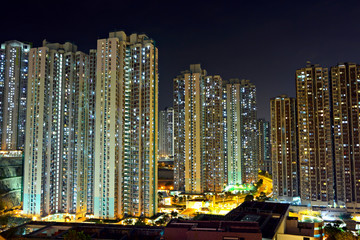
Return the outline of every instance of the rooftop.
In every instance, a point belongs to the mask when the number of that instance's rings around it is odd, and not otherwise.
[[[281,222],[288,214],[289,204],[276,203],[262,202],[244,202],[238,207],[234,209],[225,216],[223,220],[229,221],[254,222],[258,223],[262,233],[263,238],[272,238],[276,232],[278,227]]]
[[[50,222],[29,222],[1,233],[0,235],[6,239],[10,238],[35,239],[64,239],[64,237],[70,230],[74,230],[77,232],[83,231],[84,234],[89,235],[93,239],[147,239],[151,240],[159,239],[163,232],[163,227],[143,226],[127,226],[116,224],[105,224],[83,223],[72,223]]]
[[[261,233],[259,226],[259,224],[255,222],[245,222],[223,221],[204,221],[184,220],[174,219],[170,221],[170,223],[165,227],[168,228],[187,228],[189,232],[190,231],[211,231],[228,232],[257,233]]]

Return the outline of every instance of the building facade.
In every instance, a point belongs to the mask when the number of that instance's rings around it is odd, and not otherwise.
[[[204,108],[203,109],[204,95],[202,92],[204,88],[204,79],[207,75],[206,70],[201,69],[200,64],[190,65],[190,71],[184,74],[185,86],[185,92],[184,96],[185,102],[185,124],[184,122],[185,130],[185,193],[202,193],[204,188],[203,181],[204,183],[203,175],[202,142],[204,135],[203,125],[202,121]]]
[[[230,79],[224,86],[226,89],[226,118],[227,154],[227,168],[228,184],[256,183],[257,179],[258,170],[257,145],[257,129],[256,96],[256,87],[248,80]]]
[[[184,77],[185,73],[184,72],[173,79],[173,93],[174,127],[174,185],[174,189],[180,191],[185,191],[185,81]]]
[[[269,122],[264,119],[258,119],[257,124],[257,134],[258,132],[257,139],[257,143],[258,151],[257,156],[258,154],[258,168],[263,171],[265,171],[271,174],[272,172],[272,164],[270,156],[271,151],[270,144],[270,126]]]
[[[297,144],[296,117],[296,99],[283,95],[270,99],[271,119],[271,157],[273,165],[272,167],[273,189],[274,197],[278,199],[283,199],[288,200],[293,197],[299,196],[299,182],[298,167]]]
[[[224,145],[223,140],[224,131],[223,118],[222,83],[222,78],[217,75],[213,76],[207,76],[204,80],[204,102],[203,117],[204,125],[201,130],[204,131],[203,139],[204,141],[203,146],[203,156],[204,172],[203,176],[204,182],[204,191],[220,192],[224,189],[225,179]]]
[[[157,126],[158,122],[158,53],[153,40],[144,35],[132,34],[128,36],[123,32],[111,32],[108,38],[98,40],[97,55],[96,102],[96,110],[94,181],[97,185],[94,188],[94,216],[101,218],[110,218],[121,217],[125,215],[144,216],[149,217],[157,213],[157,182],[158,134]]]
[[[170,107],[171,108],[166,108],[166,109],[159,112],[159,155],[160,159],[172,159],[174,155],[174,109]]]
[[[87,165],[87,150],[86,146],[88,134],[88,90],[87,86],[88,68],[88,55],[78,51],[76,46],[70,43],[60,44],[56,43],[52,44],[44,41],[42,47],[31,49],[29,53],[29,65],[27,115],[26,127],[27,131],[26,140],[24,166],[24,190],[23,205],[24,213],[40,216],[58,213],[75,213],[84,215],[86,211],[86,178],[85,174],[88,170]]]
[[[224,161],[223,138],[224,130],[223,119],[222,80],[220,76],[208,76],[206,71],[201,68],[200,64],[192,64],[189,71],[185,71],[174,79],[174,119],[175,123],[174,140],[175,144],[174,155],[174,181],[175,189],[181,190],[187,193],[202,193],[206,191],[211,191],[218,192],[222,191],[225,182],[224,178],[225,170]]]
[[[28,56],[30,48],[30,44],[23,43],[15,40],[13,41],[7,41],[1,45],[0,54],[0,128],[1,150],[23,150],[25,145],[26,106],[28,63]]]
[[[310,202],[316,204],[332,204],[335,198],[334,193],[334,169],[332,151],[332,132],[330,110],[330,93],[328,73],[328,69],[308,63],[307,66],[296,71],[296,88],[297,108],[298,140],[299,162],[300,190],[300,194],[302,202]]]
[[[88,103],[89,107],[88,122],[88,143],[87,141],[88,146],[87,148],[88,160],[87,167],[88,165],[87,178],[87,214],[94,214],[94,170],[95,148],[95,118],[96,114],[95,110],[96,106],[96,73],[97,53],[97,49],[91,49],[89,53],[89,63],[88,94]]]
[[[360,211],[360,152],[359,145],[360,141],[359,134],[360,120],[359,101],[360,97],[359,92],[360,82],[360,66],[353,63],[343,63],[331,68],[332,117],[333,125],[334,156],[335,198],[338,204],[342,205],[346,204],[348,211]]]
[[[226,88],[227,81],[225,80],[223,80],[222,85],[223,83],[222,90],[222,105],[223,111],[222,109],[223,121],[223,151],[224,161],[223,159],[224,165],[224,184],[227,185],[228,183],[228,137],[228,131],[227,126],[228,128],[227,121],[228,121],[227,114],[227,86]]]

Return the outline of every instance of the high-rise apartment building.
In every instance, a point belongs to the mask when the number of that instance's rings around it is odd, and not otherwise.
[[[223,121],[223,153],[224,161],[223,159],[224,165],[224,184],[227,185],[228,183],[228,138],[227,133],[228,135],[227,122],[227,86],[226,88],[227,81],[225,80],[223,80],[222,85],[223,83],[222,90],[222,105],[223,111],[222,109]]]
[[[190,65],[190,70],[184,74],[185,88],[184,86],[185,92],[184,96],[185,102],[185,124],[184,122],[185,130],[185,191],[188,193],[202,193],[204,189],[203,168],[202,154],[203,154],[202,142],[204,135],[203,122],[203,103],[204,93],[202,93],[204,86],[204,80],[207,74],[205,70],[201,69],[200,64]]]
[[[296,71],[296,87],[297,109],[298,141],[299,163],[300,189],[300,194],[302,201],[316,202],[316,204],[331,204],[334,199],[334,169],[332,151],[332,131],[330,113],[330,94],[328,73],[328,69],[308,63],[307,66]]]
[[[174,112],[173,108],[169,107],[171,108],[166,108],[166,109],[159,112],[159,155],[160,159],[172,159],[174,155]]]
[[[201,193],[207,191],[212,191],[221,192],[224,186],[224,180],[223,129],[222,80],[220,76],[208,76],[205,70],[201,69],[200,64],[190,65],[190,71],[185,71],[174,79],[174,111],[175,123],[174,130],[175,148],[174,152],[175,176],[175,188],[190,193]]]
[[[88,100],[88,55],[78,51],[76,46],[70,43],[60,44],[56,43],[52,44],[44,41],[43,47],[33,48],[29,51],[28,97],[27,101],[26,140],[24,164],[24,189],[23,208],[25,213],[41,216],[58,213],[75,213],[79,215],[84,215],[86,211],[86,199],[88,163],[87,145],[88,131],[88,111],[89,107]]]
[[[5,51],[2,49],[0,49],[0,149],[2,149],[1,146],[2,132],[3,120],[4,106],[3,101],[4,103],[4,93],[5,75],[5,64],[6,60],[5,55]]]
[[[258,153],[257,152],[258,158],[258,167],[260,170],[269,172],[271,175],[272,169],[272,164],[270,156],[271,151],[270,146],[270,129],[269,122],[264,119],[258,119],[257,124],[257,133],[258,133],[257,137],[257,141]]]
[[[360,96],[359,92],[360,84],[360,66],[353,63],[339,64],[331,68],[332,117],[333,124],[334,158],[334,175],[336,195],[335,198],[338,204],[342,205],[345,203],[349,211],[359,211],[360,207],[360,145],[360,138],[359,134],[360,124],[360,101],[359,103]]]
[[[270,99],[271,117],[271,157],[273,165],[272,167],[273,187],[274,197],[280,199],[291,200],[292,197],[299,196],[299,180],[298,169],[297,146],[296,117],[296,99],[283,95]]]
[[[227,154],[227,158],[228,184],[256,183],[257,179],[258,170],[257,145],[257,134],[256,99],[256,87],[248,80],[230,79],[224,86],[226,93],[226,118]]]
[[[213,76],[206,76],[204,80],[203,115],[203,122],[202,131],[204,131],[203,136],[203,162],[204,166],[203,181],[204,182],[203,191],[220,192],[224,189],[225,177],[224,146],[223,142],[224,128],[223,122],[222,79],[219,75]]]
[[[185,191],[185,81],[184,77],[185,73],[184,71],[183,73],[174,78],[173,85],[173,93],[174,127],[174,185],[174,189],[180,191]]]
[[[88,145],[87,149],[88,159],[87,184],[87,214],[94,214],[94,170],[95,148],[95,120],[96,112],[95,114],[96,103],[95,105],[96,99],[96,71],[97,53],[97,49],[91,49],[89,53],[89,63],[88,94],[89,113],[88,126]]]
[[[126,214],[130,215],[150,217],[157,212],[157,182],[158,132],[157,128],[158,120],[158,53],[153,40],[144,35],[132,34],[128,36],[123,32],[112,32],[107,39],[99,39],[97,45],[96,110],[94,180],[94,216],[102,218],[110,218],[121,217]]]
[[[25,143],[26,108],[27,81],[28,67],[28,56],[30,48],[30,45],[15,40],[13,41],[7,41],[1,45],[0,54],[0,130],[1,150],[23,150]]]

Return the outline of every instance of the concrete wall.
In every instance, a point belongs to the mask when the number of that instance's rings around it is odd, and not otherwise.
[[[310,238],[308,239],[310,240],[315,240],[315,238],[313,237],[311,237],[299,235],[283,234],[278,234],[277,236],[277,240],[304,240],[304,237]]]

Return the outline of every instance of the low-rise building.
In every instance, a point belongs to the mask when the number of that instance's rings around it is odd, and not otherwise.
[[[213,220],[196,221],[192,220],[173,220],[165,227],[164,236],[164,240],[175,240],[180,239],[184,240],[205,239],[209,240],[226,239],[240,239],[244,240],[249,239],[276,239],[277,235],[285,233],[286,219],[289,212],[289,204],[284,204],[264,202],[245,202],[230,212],[221,219]]]
[[[262,235],[260,229],[259,224],[255,222],[244,222],[222,221],[202,221],[182,220],[174,219],[166,226],[164,234],[164,240],[195,240],[199,239],[216,240],[228,240],[232,239],[251,240],[262,240]]]
[[[117,224],[103,224],[83,223],[37,222],[29,222],[4,232],[0,233],[0,238],[11,239],[64,239],[66,235],[72,232],[72,234],[82,232],[84,236],[88,236],[92,239],[118,239],[122,240],[129,239],[139,239],[156,240],[160,239],[163,234],[163,227],[143,226],[139,226],[129,225],[125,226]]]
[[[277,236],[277,240],[322,240],[324,235],[324,226],[323,222],[305,222],[299,221],[297,217],[288,217],[286,221],[286,224],[285,233],[279,233]]]

